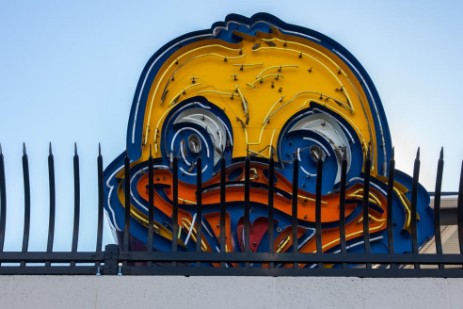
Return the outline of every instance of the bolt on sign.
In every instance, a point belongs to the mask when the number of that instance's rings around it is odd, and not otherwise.
[[[177,251],[228,252],[339,252],[342,244],[347,252],[362,252],[367,242],[371,253],[387,253],[389,240],[393,241],[395,253],[409,252],[412,246],[411,225],[416,214],[416,243],[420,246],[433,235],[433,215],[429,206],[429,195],[420,184],[416,189],[416,213],[412,211],[412,177],[396,170],[393,182],[389,177],[393,153],[391,137],[383,107],[373,82],[356,58],[340,44],[320,33],[300,26],[288,24],[269,14],[260,13],[248,18],[234,14],[228,15],[224,22],[216,22],[210,29],[188,33],[167,43],[151,57],[142,72],[135,94],[128,124],[126,150],[108,166],[104,173],[106,201],[105,208],[117,240],[128,248],[170,251],[174,242]],[[392,214],[392,234],[387,233],[387,217]]]

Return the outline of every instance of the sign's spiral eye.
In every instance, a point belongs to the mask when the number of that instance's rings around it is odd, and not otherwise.
[[[315,192],[317,172],[317,165],[320,160],[323,164],[323,169],[322,194],[326,194],[335,190],[339,183],[341,178],[341,165],[344,158],[347,162],[348,176],[360,176],[363,159],[361,147],[355,132],[349,124],[327,110],[318,107],[306,110],[298,114],[287,122],[280,134],[278,148],[278,155],[279,159],[282,164],[282,173],[289,179],[291,179],[294,159],[299,161],[299,175],[298,183],[301,189],[313,193]]]
[[[201,158],[201,169],[204,182],[211,177],[219,168],[219,161],[223,157],[231,161],[231,156],[233,141],[230,122],[223,112],[215,106],[203,98],[199,98],[186,102],[179,103],[167,116],[162,131],[162,146],[163,158],[168,158],[173,156],[178,158],[179,165],[179,179],[191,183],[195,183],[199,167],[197,163],[198,158]]]

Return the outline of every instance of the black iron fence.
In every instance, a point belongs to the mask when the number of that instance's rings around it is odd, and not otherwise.
[[[177,252],[178,210],[177,163],[174,157],[173,186],[174,196],[172,220],[173,224],[172,250],[168,252],[156,252],[148,246],[146,250],[132,250],[129,245],[130,215],[130,198],[125,199],[125,223],[121,245],[110,244],[103,247],[104,201],[103,159],[100,151],[97,161],[98,197],[94,199],[98,214],[95,250],[79,252],[80,194],[80,178],[79,157],[76,150],[73,160],[74,200],[73,232],[71,250],[67,252],[54,250],[56,206],[56,192],[54,158],[50,147],[48,162],[50,200],[46,251],[34,252],[28,250],[31,222],[31,201],[28,157],[25,146],[22,159],[24,187],[24,226],[21,251],[4,251],[6,223],[8,213],[4,156],[0,147],[0,274],[19,275],[31,274],[60,275],[244,275],[263,276],[345,276],[368,277],[463,277],[463,163],[460,176],[459,191],[451,194],[458,197],[456,207],[441,209],[442,196],[448,193],[441,191],[443,171],[443,151],[439,157],[434,198],[434,244],[436,253],[420,253],[417,244],[417,233],[416,198],[420,166],[419,151],[415,160],[411,198],[411,253],[395,254],[393,241],[388,242],[388,253],[372,253],[370,249],[370,237],[368,227],[368,195],[370,158],[365,161],[365,179],[363,195],[363,231],[364,253],[348,253],[344,232],[345,224],[344,218],[346,185],[346,160],[342,164],[339,210],[340,214],[340,250],[336,253],[323,253],[321,243],[321,194],[322,162],[318,163],[316,192],[315,225],[316,253],[301,253],[296,250],[278,253],[271,249],[267,252],[252,252],[248,244],[243,252],[226,252],[224,228],[220,232],[221,249],[217,252],[203,252],[200,244],[195,252]],[[456,225],[458,232],[459,253],[444,253],[442,248],[441,227],[447,225]],[[250,158],[246,158],[244,187],[245,238],[249,240],[249,178]],[[389,163],[387,207],[391,207],[395,163],[393,158]],[[273,197],[275,185],[270,175],[269,180],[269,224],[273,224]],[[147,234],[148,241],[153,240],[153,212],[149,211]],[[220,222],[224,226],[225,206],[224,187],[221,187],[221,201]],[[293,201],[292,211],[293,221],[292,233],[297,234],[297,204]],[[201,173],[198,174],[198,215],[201,216]],[[125,187],[129,187],[130,161],[125,159]],[[392,219],[388,210],[387,227],[388,238],[393,239]],[[274,161],[269,159],[269,174],[274,172]],[[201,243],[201,226],[198,225],[197,243]],[[268,228],[269,242],[273,241],[272,228]],[[152,164],[149,164],[149,173],[153,173]],[[242,267],[227,267],[235,263]],[[217,267],[203,266],[212,263]],[[293,196],[297,196],[297,189],[294,189]],[[224,163],[220,173],[224,175]],[[151,189],[153,177],[149,177]],[[252,267],[258,263],[262,267]],[[221,177],[221,186],[225,180]],[[310,265],[314,267],[300,267]]]

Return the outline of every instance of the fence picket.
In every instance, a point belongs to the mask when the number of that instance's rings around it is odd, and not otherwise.
[[[23,253],[28,251],[29,240],[30,228],[30,212],[31,210],[30,189],[29,166],[27,152],[25,142],[23,145],[23,152],[22,161],[23,171],[24,193],[24,221],[23,234],[22,251]],[[25,262],[21,260],[21,266],[25,266]]]
[[[434,222],[435,242],[436,252],[439,256],[443,253],[442,249],[441,226],[440,214],[441,212],[441,192],[443,173],[444,160],[443,159],[443,148],[441,148],[440,154],[438,162],[435,191],[434,200]],[[443,269],[444,265],[442,264],[438,264],[439,269]]]
[[[420,168],[420,149],[418,148],[414,164],[413,177],[411,199],[411,229],[412,251],[413,255],[418,253],[417,225],[417,200],[418,184]],[[420,265],[417,263],[414,264],[415,269],[420,268]]]
[[[5,235],[6,223],[7,207],[6,202],[7,204],[6,191],[6,184],[5,169],[4,158],[1,145],[0,146],[0,252],[3,252],[4,247]]]
[[[75,144],[73,163],[74,187],[74,208],[73,225],[72,244],[71,248],[71,252],[77,252],[78,242],[79,231],[80,219],[80,175],[79,162],[79,158],[77,150],[77,144]],[[74,260],[71,264],[71,266],[75,265]]]
[[[371,160],[371,148],[369,145],[366,158],[364,166],[364,175],[363,196],[363,200],[362,204],[363,210],[363,233],[364,251],[367,256],[371,253],[370,237],[369,228],[369,209],[370,187]],[[372,267],[371,263],[367,263],[365,268],[369,269]]]

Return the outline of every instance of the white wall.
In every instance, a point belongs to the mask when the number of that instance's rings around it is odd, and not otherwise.
[[[463,307],[463,279],[435,279],[429,278],[385,279],[326,277],[192,277],[152,276],[0,276],[0,308],[122,308],[126,309],[137,308],[269,308],[391,308],[433,308],[438,309]]]

